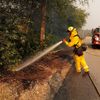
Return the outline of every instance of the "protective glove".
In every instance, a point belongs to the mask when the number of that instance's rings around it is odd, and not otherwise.
[[[65,43],[66,41],[65,37],[62,41]]]

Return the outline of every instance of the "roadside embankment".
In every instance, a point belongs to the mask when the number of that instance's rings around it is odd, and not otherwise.
[[[0,100],[53,100],[53,98],[55,94],[58,90],[62,84],[62,83],[69,71],[71,66],[68,60],[70,56],[67,54],[70,54],[65,52],[67,51],[59,51],[61,52],[53,53],[49,54],[44,57],[34,64],[28,67],[27,68],[16,73],[9,73],[9,72],[4,76],[0,78]],[[71,61],[71,58],[70,59]]]

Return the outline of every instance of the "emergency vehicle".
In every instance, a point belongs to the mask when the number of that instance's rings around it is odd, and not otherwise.
[[[96,27],[98,28],[92,29],[92,47],[95,48],[98,44],[100,47],[100,27]]]

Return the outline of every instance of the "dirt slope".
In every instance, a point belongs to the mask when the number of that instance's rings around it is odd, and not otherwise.
[[[71,62],[72,58],[68,55],[66,50],[65,50],[54,53],[51,53],[47,55],[32,65],[18,72],[13,72],[13,73],[9,71],[2,70],[2,71],[4,75],[1,77],[0,78],[0,100],[17,100],[15,99],[22,100],[33,100],[33,97],[34,99],[35,100],[42,100],[42,97],[44,95],[45,95],[44,97],[50,93],[45,92],[46,91],[50,92],[47,90],[52,88],[49,86],[51,81],[49,82],[49,81],[51,77],[54,73],[61,73],[56,77],[56,81],[59,75],[61,75],[60,78],[62,77],[62,79],[58,79],[58,81],[63,79],[66,75],[62,75],[64,74],[64,70],[62,74],[62,70],[65,68],[69,68],[69,59]],[[39,96],[36,96],[38,93],[40,89],[41,93],[41,94],[39,98],[37,99],[38,98],[34,98]],[[38,89],[38,92],[34,92],[37,91]],[[42,82],[46,81],[45,82],[45,83]],[[50,84],[53,85],[53,83]],[[40,84],[43,83],[42,85]],[[48,82],[46,82],[47,80]],[[42,93],[46,93],[44,94]],[[41,99],[39,99],[40,97]]]

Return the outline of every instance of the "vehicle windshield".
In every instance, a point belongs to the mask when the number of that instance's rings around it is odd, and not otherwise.
[[[96,32],[100,32],[100,28],[96,28],[95,31]]]

